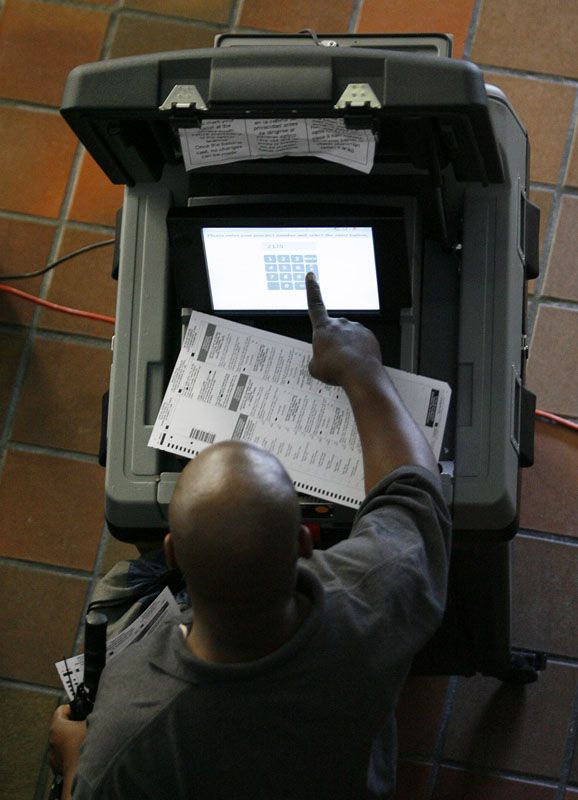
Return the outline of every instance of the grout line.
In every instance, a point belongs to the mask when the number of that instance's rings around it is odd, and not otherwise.
[[[56,228],[57,222],[57,218],[50,218],[3,209],[0,209],[0,219],[6,219],[19,222],[29,222]],[[115,226],[109,226],[97,223],[93,223],[73,220],[67,220],[66,227],[76,230],[90,233],[105,234],[109,235],[115,233]],[[2,277],[0,274],[0,282]],[[578,195],[578,190],[575,191]]]
[[[135,8],[130,8],[122,7],[121,9],[123,18],[135,18],[168,23],[177,23],[190,28],[205,29],[221,33],[227,31],[229,27],[229,23],[217,22],[165,13],[161,12],[157,13]]]
[[[70,451],[66,449],[21,442],[10,440],[7,446],[9,450],[14,450],[20,452],[24,452],[42,455],[52,456],[85,463],[98,464],[98,455],[87,454],[76,451]]]
[[[241,17],[244,3],[244,0],[233,0],[229,17],[228,24],[228,28],[232,31],[236,30],[240,22]]]
[[[540,267],[540,274],[536,282],[530,305],[529,303],[528,323],[529,343],[532,344],[533,331],[539,308],[543,305],[574,310],[578,305],[569,301],[558,301],[542,294],[542,290],[546,282],[561,213],[562,196],[568,193],[563,184],[570,160],[575,127],[578,123],[578,92],[576,92],[568,126],[561,158],[557,184],[553,187],[550,214],[541,250]],[[570,192],[575,196],[578,192]]]
[[[356,33],[359,23],[363,6],[364,0],[354,0],[349,22],[348,29],[348,33]]]
[[[550,295],[545,295],[545,294],[538,297],[540,304],[549,307],[573,311],[578,310],[578,301],[574,300],[556,298]]]
[[[100,541],[98,546],[93,568],[91,574],[88,587],[86,593],[84,606],[80,616],[76,633],[73,644],[72,653],[77,655],[81,644],[84,632],[84,621],[88,606],[94,593],[95,586],[101,577],[100,573],[107,545],[107,526],[103,523]]]
[[[109,325],[111,335],[104,338],[78,333],[54,331],[42,328],[36,330],[36,339],[46,341],[57,341],[65,343],[72,343],[102,349],[111,350],[111,338],[113,334],[113,326]]]
[[[458,676],[451,676],[448,684],[448,688],[439,726],[438,733],[434,747],[432,767],[428,777],[425,794],[425,800],[433,800],[439,771],[440,764],[442,760],[449,723],[454,706],[458,683]]]
[[[523,528],[518,531],[515,538],[531,539],[536,540],[545,541],[550,543],[563,544],[573,547],[578,547],[578,538],[565,534],[559,534]]]
[[[12,211],[5,209],[0,209],[0,218],[6,218],[11,220],[28,222],[27,221],[54,227],[56,226],[56,219],[27,214],[20,212]]]
[[[464,771],[481,776],[496,777],[506,778],[512,781],[542,785],[552,788],[558,788],[558,781],[549,777],[531,773],[526,773],[505,769],[495,769],[483,767],[452,759],[443,759],[441,765],[451,768],[455,768]]]
[[[573,763],[578,741],[578,687],[577,689],[568,726],[568,732],[563,756],[560,768],[560,783],[556,794],[553,800],[564,800],[566,793],[566,789],[571,778]]]
[[[53,696],[57,698],[61,696],[63,692],[62,688],[54,687],[50,687],[43,684],[39,684],[31,682],[8,678],[4,678],[0,677],[0,688],[5,689],[14,689],[19,691],[32,692]]]
[[[60,116],[59,107],[27,100],[23,99],[13,99],[2,97],[0,97],[0,107],[11,108],[28,112],[43,113],[53,116]]]
[[[558,180],[561,190],[564,184],[564,179],[570,162],[573,140],[576,127],[578,124],[578,90],[575,95],[574,102],[563,150]]]
[[[568,667],[573,669],[578,667],[578,657],[574,657],[557,654],[552,654],[542,651],[538,652],[543,652],[547,659],[548,663],[563,667]],[[511,650],[525,652],[534,648],[518,648],[516,647]]]
[[[111,11],[107,28],[101,48],[100,59],[102,61],[109,57],[109,56],[118,27],[120,14],[119,13],[122,8],[122,0],[119,0],[116,5]]]
[[[71,333],[54,331],[40,328],[37,332],[36,339],[50,341],[60,341],[78,344],[95,348],[110,349],[111,345],[110,342],[112,335],[112,331],[110,336],[105,338],[79,333]],[[30,326],[13,323],[4,323],[0,322],[0,333],[9,334],[24,337],[29,330]]]
[[[26,560],[0,556],[0,566],[19,568],[61,577],[67,577],[79,579],[86,582],[91,580],[92,570],[84,570],[76,568],[37,562],[30,560]]]
[[[578,87],[578,79],[553,74],[530,71],[526,70],[481,63],[476,61],[476,65],[484,72],[491,72],[500,75],[523,78],[530,80],[540,80],[549,83],[571,86],[575,88]]]
[[[481,13],[481,9],[483,0],[475,0],[469,27],[464,46],[463,58],[470,60],[470,55],[473,47],[473,43],[477,29]]]
[[[532,181],[530,187],[532,189],[546,191],[553,194],[556,190],[556,185]],[[578,196],[578,188],[570,186],[563,185],[563,194],[571,196],[576,197]]]

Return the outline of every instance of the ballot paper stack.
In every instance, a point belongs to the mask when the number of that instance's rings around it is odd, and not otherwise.
[[[255,444],[275,454],[284,466],[299,492],[354,508],[359,506],[365,495],[361,447],[349,401],[341,388],[327,385],[311,377],[307,368],[313,351],[310,344],[202,313],[193,311],[178,359],[167,389],[149,441],[149,446],[191,458],[213,443],[225,440],[238,440]],[[430,444],[435,455],[439,459],[451,393],[446,383],[387,367],[393,383]]]

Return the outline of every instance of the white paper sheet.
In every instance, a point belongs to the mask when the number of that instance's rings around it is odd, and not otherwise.
[[[129,626],[116,636],[107,641],[107,663],[127,647],[155,630],[161,622],[171,618],[178,620],[180,616],[180,610],[169,588],[167,586],[139,617]],[[79,685],[83,680],[84,672],[84,655],[80,654],[61,661],[55,664],[61,680],[70,700],[74,697]]]
[[[187,171],[201,167],[234,162],[244,160],[275,158],[286,156],[314,156],[369,173],[373,167],[375,152],[375,135],[369,130],[347,129],[343,119],[250,119],[212,120],[204,120],[200,128],[180,128],[179,132],[184,162]]]
[[[365,496],[361,447],[349,401],[341,388],[329,386],[312,378],[307,370],[312,351],[310,344],[198,312],[193,311],[183,344],[148,444],[153,447],[192,458],[212,443],[232,439],[254,443],[274,453],[284,465],[299,492],[357,508]],[[424,432],[437,458],[440,451],[451,392],[447,384],[389,368],[391,378],[410,411]]]

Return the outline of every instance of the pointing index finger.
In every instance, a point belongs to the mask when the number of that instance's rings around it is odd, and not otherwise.
[[[329,318],[323,301],[320,288],[315,278],[314,273],[310,272],[306,274],[306,288],[308,309],[311,322],[314,329],[322,326],[326,324]]]

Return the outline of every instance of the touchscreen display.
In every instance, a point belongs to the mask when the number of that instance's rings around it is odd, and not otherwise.
[[[379,301],[372,227],[340,226],[319,227],[202,227],[202,236],[213,310],[220,311],[303,311],[307,309],[305,290],[305,274],[311,270],[320,282],[326,307],[330,310],[353,311],[379,311]]]

